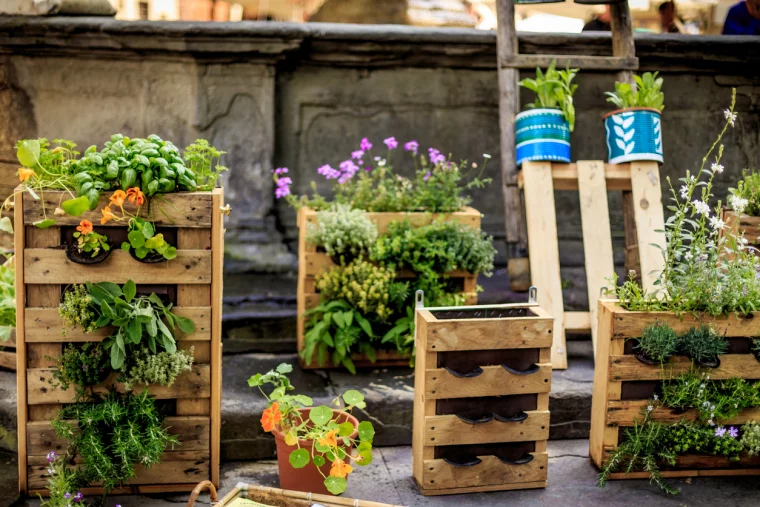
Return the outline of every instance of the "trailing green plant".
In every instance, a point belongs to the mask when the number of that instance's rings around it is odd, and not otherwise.
[[[155,355],[159,347],[171,353],[177,352],[176,342],[172,330],[178,328],[184,333],[190,334],[196,330],[193,321],[172,312],[172,303],[164,304],[159,296],[153,293],[148,296],[137,296],[136,285],[130,279],[122,287],[109,281],[93,284],[88,282],[85,287],[76,284],[65,296],[59,310],[65,326],[80,326],[84,332],[90,332],[97,328],[112,325],[117,330],[102,342],[105,349],[110,352],[111,365],[114,370],[120,370],[125,363],[128,353],[132,354],[142,346],[146,346]]]
[[[691,358],[700,365],[718,360],[718,355],[727,353],[728,347],[728,342],[724,337],[718,336],[710,326],[703,325],[697,328],[692,328],[681,336],[679,346],[679,351],[683,354]]]
[[[292,370],[292,366],[284,362],[275,369],[264,374],[258,373],[248,379],[249,387],[256,387],[267,400],[268,404],[261,417],[261,423],[264,430],[268,432],[276,430],[284,433],[285,444],[298,447],[289,454],[289,462],[295,469],[300,469],[312,463],[323,476],[325,487],[336,496],[346,491],[348,477],[353,471],[353,465],[366,466],[372,462],[372,447],[375,431],[371,422],[363,421],[356,427],[350,421],[339,423],[332,407],[344,406],[341,411],[350,414],[356,408],[363,410],[367,408],[364,397],[359,391],[350,390],[337,397],[330,406],[323,405],[313,406],[313,400],[308,396],[287,394],[294,389],[287,376]],[[300,445],[303,440],[312,442],[311,452]],[[324,474],[320,467],[331,461],[329,474]],[[262,387],[272,385],[271,393],[267,394]],[[309,409],[308,415],[301,413],[302,409]],[[357,449],[357,454],[353,455],[352,448]],[[357,437],[352,436],[357,432]]]
[[[744,213],[751,216],[760,216],[760,174],[746,169],[743,172],[743,178],[737,184],[736,188],[729,188],[729,194],[727,201],[733,210],[740,214]]]
[[[15,267],[13,263],[0,264],[0,341],[6,342],[10,339],[12,332],[16,325],[15,277]]]
[[[216,187],[219,177],[222,172],[228,171],[228,168],[220,164],[221,158],[226,152],[219,150],[213,146],[205,139],[199,139],[184,149],[184,157],[186,169],[192,171],[186,175],[198,183],[198,190],[209,191]]]
[[[107,376],[111,370],[109,357],[100,342],[86,342],[81,344],[69,344],[65,347],[61,356],[57,358],[46,358],[57,361],[57,365],[50,382],[54,387],[66,390],[72,385],[84,387],[92,386],[101,383]]]
[[[660,322],[657,322],[646,327],[642,332],[641,337],[637,339],[635,350],[650,360],[665,363],[674,355],[678,352],[679,342],[679,335],[669,326]]]
[[[307,241],[315,246],[323,248],[329,256],[340,261],[340,264],[345,264],[355,258],[367,254],[376,241],[378,236],[377,227],[364,211],[350,208],[350,206],[342,204],[334,204],[328,209],[317,212],[317,224],[309,224],[307,231]]]
[[[52,451],[47,454],[48,470],[48,485],[47,489],[48,497],[44,499],[40,494],[40,507],[71,507],[75,505],[82,507],[88,507],[90,504],[85,500],[82,492],[77,490],[77,479],[75,471],[69,466],[70,456],[59,456],[56,452]]]
[[[615,92],[604,92],[608,96],[607,101],[613,103],[618,109],[639,108],[649,108],[656,109],[660,111],[664,110],[664,95],[661,90],[663,82],[663,78],[659,77],[657,72],[654,73],[646,72],[641,75],[634,75],[635,87],[626,82],[615,82]]]
[[[109,251],[111,247],[108,242],[108,237],[98,233],[93,230],[93,224],[88,220],[82,220],[72,236],[77,240],[76,247],[79,253],[90,253],[92,257],[96,257],[102,250]]]
[[[756,456],[760,455],[760,424],[754,421],[750,421],[742,426],[742,432],[741,443],[748,456]]]
[[[129,252],[133,248],[135,252],[135,256],[139,259],[143,259],[152,254],[159,254],[167,260],[171,260],[177,258],[177,248],[166,242],[162,233],[157,234],[152,223],[136,216],[129,219],[128,228],[128,241],[123,242],[121,246],[122,250]]]
[[[530,108],[537,108],[560,109],[568,122],[570,131],[574,131],[575,117],[575,110],[573,100],[573,96],[579,85],[571,84],[580,69],[556,70],[556,61],[553,61],[544,73],[540,68],[536,67],[536,79],[527,78],[520,81],[519,85],[536,93],[536,101],[526,105]]]
[[[119,487],[135,476],[135,466],[139,464],[147,469],[160,462],[165,450],[180,443],[175,435],[170,435],[156,406],[155,401],[146,390],[139,394],[121,394],[112,390],[104,396],[79,393],[76,403],[62,407],[52,422],[52,426],[59,438],[68,439],[73,455],[81,457],[81,462],[74,472],[74,483],[81,487],[99,482],[107,492]]]
[[[125,391],[132,391],[136,385],[151,385],[172,386],[179,375],[192,369],[194,347],[190,347],[189,351],[178,350],[174,352],[162,351],[155,353],[143,345],[132,353],[123,367],[119,381],[124,383]]]

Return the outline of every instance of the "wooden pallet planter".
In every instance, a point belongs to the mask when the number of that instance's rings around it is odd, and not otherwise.
[[[550,429],[548,404],[552,372],[550,360],[554,319],[533,300],[528,304],[490,305],[455,308],[418,308],[416,316],[416,341],[415,394],[413,422],[413,476],[423,495],[441,495],[489,491],[540,488],[546,487],[548,460],[546,445]]]
[[[19,488],[22,493],[46,495],[47,482],[47,453],[52,450],[65,453],[68,443],[55,435],[50,422],[62,406],[74,400],[74,390],[53,389],[48,382],[56,363],[46,357],[58,357],[67,343],[102,340],[111,333],[108,327],[86,335],[77,329],[62,335],[63,324],[57,312],[63,289],[70,284],[108,281],[122,284],[131,279],[137,284],[138,292],[165,292],[175,305],[174,312],[194,320],[195,333],[177,336],[179,348],[188,350],[193,347],[195,361],[191,371],[180,376],[171,387],[153,386],[149,388],[152,395],[166,402],[173,412],[166,420],[171,432],[179,437],[182,446],[165,452],[161,463],[149,469],[138,469],[136,478],[113,494],[191,491],[201,479],[219,483],[221,408],[221,326],[223,255],[222,188],[210,192],[175,193],[148,200],[142,215],[155,221],[158,231],[176,239],[178,258],[156,264],[140,263],[118,248],[101,264],[84,266],[70,262],[59,247],[83,217],[99,226],[98,211],[85,213],[82,217],[61,216],[54,227],[39,230],[30,224],[42,218],[41,203],[19,192],[15,209],[15,249],[16,255],[18,432]],[[49,214],[63,196],[58,192],[46,192],[44,196]],[[119,234],[125,225],[109,221],[106,234]],[[112,384],[117,375],[113,375],[94,390],[99,391]],[[101,493],[100,487],[84,489],[85,494]],[[101,204],[108,204],[109,194],[103,194]]]
[[[700,318],[687,314],[680,318],[671,312],[632,312],[624,310],[614,300],[599,300],[598,354],[595,371],[591,418],[590,455],[593,462],[600,468],[607,457],[618,445],[625,429],[643,420],[642,412],[665,375],[669,377],[690,371],[691,360],[685,357],[674,357],[663,368],[659,365],[646,365],[638,361],[633,354],[634,342],[629,339],[640,337],[646,326],[659,322],[666,324],[680,333],[703,324],[709,324],[719,334],[729,339],[729,353],[720,356],[721,366],[710,370],[711,378],[717,380],[735,377],[751,380],[760,380],[760,363],[750,351],[750,338],[760,336],[760,312],[744,318],[734,315],[713,318],[706,315]],[[760,457],[744,457],[738,462],[730,462],[725,457],[694,455],[678,456],[676,467],[661,469],[664,477],[744,475],[760,475]],[[697,415],[695,410],[679,412],[663,407],[659,407],[650,414],[652,420],[667,423],[677,423],[682,420],[694,420]],[[739,424],[760,419],[760,409],[747,409],[725,424]],[[613,473],[611,479],[633,479],[650,477],[647,472]]]
[[[725,223],[726,227],[719,231],[720,237],[724,237],[728,233],[737,236],[741,235],[748,241],[748,245],[756,249],[760,248],[760,217],[757,217],[745,214],[738,214],[734,211],[727,208],[723,208],[721,214],[721,218]],[[727,257],[733,257],[733,254],[726,254]]]
[[[316,211],[308,208],[301,208],[298,213],[297,223],[299,230],[299,264],[297,294],[298,327],[297,336],[298,353],[304,348],[305,325],[304,312],[315,307],[319,304],[320,297],[315,287],[315,279],[320,274],[336,265],[326,253],[317,251],[316,247],[306,241],[309,224],[318,225],[318,215]],[[418,212],[372,212],[367,214],[371,221],[377,225],[379,235],[385,234],[390,224],[395,221],[409,220],[414,227],[422,227],[442,218],[446,220],[468,225],[480,229],[481,223],[481,213],[467,206],[463,211],[445,214]],[[409,366],[409,359],[393,351],[378,351],[377,360],[373,363],[363,355],[355,354],[352,359],[356,367]],[[461,280],[462,289],[467,295],[467,304],[477,304],[477,276],[463,271],[448,273],[452,279]],[[299,357],[301,367],[307,369],[323,368],[314,359],[311,364],[307,364]],[[407,271],[401,271],[396,275],[400,278],[411,279],[415,277],[414,273]],[[331,368],[335,366],[328,362],[325,367]]]

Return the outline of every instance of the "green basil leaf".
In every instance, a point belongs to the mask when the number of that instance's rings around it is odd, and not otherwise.
[[[73,199],[66,200],[61,203],[61,208],[69,215],[77,217],[82,215],[84,212],[89,210],[90,204],[89,199],[85,196],[80,196],[80,197]]]

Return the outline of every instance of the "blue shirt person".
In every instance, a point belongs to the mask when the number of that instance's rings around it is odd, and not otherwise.
[[[722,33],[728,35],[760,35],[760,0],[743,0],[731,8],[728,13],[725,20]]]

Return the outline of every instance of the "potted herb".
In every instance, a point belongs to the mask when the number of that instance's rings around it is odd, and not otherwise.
[[[744,169],[742,178],[737,184],[735,188],[729,188],[729,194],[727,200],[728,207],[723,207],[721,219],[725,222],[725,227],[722,232],[730,231],[745,246],[750,246],[753,253],[758,256],[760,245],[760,173]],[[727,256],[732,257],[739,245],[732,243],[727,248]],[[718,170],[722,171],[724,167],[720,166]]]
[[[661,91],[663,79],[657,77],[658,72],[652,73],[647,72],[640,76],[634,75],[635,87],[628,83],[615,82],[615,92],[606,92],[608,102],[612,103],[619,108],[604,116],[609,163],[616,164],[634,161],[652,161],[663,162],[662,134],[661,129],[661,112],[664,107],[664,95]]]
[[[110,256],[111,248],[108,242],[108,237],[94,231],[92,222],[86,219],[81,221],[73,235],[77,242],[69,245],[66,250],[67,258],[73,262],[80,264],[96,264],[102,262]]]
[[[640,338],[636,339],[635,356],[640,362],[650,365],[657,365],[665,363],[674,355],[677,353],[679,342],[677,333],[669,326],[657,322],[645,328]]]
[[[276,442],[280,484],[280,488],[317,493],[339,495],[346,490],[348,477],[353,471],[355,466],[366,466],[372,462],[372,443],[375,431],[371,423],[366,421],[360,423],[350,412],[355,408],[364,409],[366,405],[362,394],[354,390],[348,391],[334,401],[336,406],[340,405],[341,399],[345,406],[341,411],[324,405],[314,406],[312,399],[307,396],[287,394],[294,389],[286,375],[292,371],[292,365],[284,363],[265,374],[256,374],[248,380],[249,386],[258,388],[269,403],[261,418],[263,429],[274,434]],[[267,394],[262,387],[272,385],[272,390]]]
[[[536,68],[536,79],[523,79],[518,84],[536,93],[536,101],[526,105],[529,109],[516,115],[515,120],[517,166],[527,161],[539,161],[570,162],[570,133],[574,130],[575,114],[573,95],[579,85],[571,84],[579,69],[556,70],[556,64],[554,60],[545,73]]]

